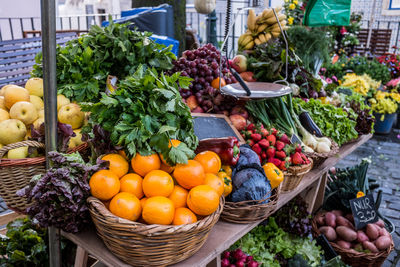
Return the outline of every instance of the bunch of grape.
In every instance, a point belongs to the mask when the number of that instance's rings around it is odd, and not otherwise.
[[[222,77],[226,84],[236,83],[237,82],[230,72],[227,66],[228,62],[225,57],[221,57],[221,53],[216,47],[211,44],[207,44],[195,50],[188,50],[184,52],[182,57],[173,62],[174,66],[171,72],[181,72],[181,75],[191,77],[193,81],[188,90],[182,89],[180,91],[181,96],[186,99],[193,95],[200,107],[196,112],[205,112],[222,113],[225,111],[230,110],[233,106],[232,99],[227,99],[221,95],[218,89],[212,86],[213,82],[219,84],[219,82],[213,81],[219,78],[220,70],[219,62],[221,58],[222,69],[221,67]]]
[[[311,216],[307,209],[307,205],[301,197],[297,195],[297,197],[293,199],[279,210],[274,217],[279,227],[280,227],[287,232],[297,235],[301,237],[306,237],[310,235],[312,226],[311,225]]]

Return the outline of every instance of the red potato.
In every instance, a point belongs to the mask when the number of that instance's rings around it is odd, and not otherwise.
[[[351,243],[343,240],[340,240],[336,242],[336,244],[345,249],[350,249],[351,247]]]
[[[326,225],[334,228],[336,227],[336,216],[335,214],[331,212],[327,212],[325,215],[325,219]]]
[[[344,217],[347,219],[352,223],[354,223],[354,218],[352,214],[350,214],[352,213],[348,214]]]
[[[369,241],[369,239],[365,232],[364,232],[360,230],[358,231],[357,232],[357,240],[360,244],[361,243],[365,241]]]
[[[339,226],[345,226],[350,228],[354,230],[355,230],[355,228],[353,224],[347,219],[346,218],[341,216],[337,216],[336,219],[336,225]]]
[[[316,215],[316,220],[318,225],[322,226],[325,225],[325,216],[323,214],[320,214]]]
[[[370,240],[372,241],[378,238],[379,236],[379,232],[380,228],[379,230],[376,225],[372,224],[367,224],[366,229],[366,233]]]
[[[353,230],[345,226],[340,226],[336,227],[336,232],[339,237],[346,241],[351,242],[357,239],[357,233]]]
[[[381,228],[379,231],[379,235],[382,236],[386,236],[391,237],[391,235],[385,228]]]
[[[362,244],[364,248],[364,249],[368,250],[372,253],[377,253],[380,251],[377,248],[372,242],[368,241],[364,241]]]
[[[333,228],[329,226],[323,226],[319,228],[319,231],[324,234],[329,241],[333,241],[336,240],[337,236],[336,232],[335,232],[334,228]]]
[[[375,241],[375,245],[377,249],[381,250],[385,250],[385,249],[389,248],[392,242],[392,239],[390,237],[386,236],[381,236]]]
[[[374,223],[376,225],[382,228],[386,227],[385,226],[384,221],[380,219],[378,221]]]
[[[343,212],[340,210],[334,210],[330,211],[334,214],[336,214],[334,215],[338,217],[339,216],[343,216]]]

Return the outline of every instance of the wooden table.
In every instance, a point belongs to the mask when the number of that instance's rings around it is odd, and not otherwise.
[[[335,165],[343,158],[350,154],[357,148],[370,139],[372,135],[363,136],[356,142],[342,146],[338,154],[334,157],[327,159],[318,169],[314,169],[305,176],[298,187],[294,190],[287,193],[280,194],[278,202],[278,209],[284,205],[297,195],[301,194],[308,204],[308,208],[311,213],[322,205],[327,177],[327,173],[330,168]],[[205,243],[196,254],[189,258],[172,266],[192,267],[197,266],[220,266],[219,255],[248,232],[258,225],[260,221],[249,224],[235,224],[219,221],[212,229]],[[108,266],[116,267],[117,266],[130,266],[120,260],[109,251],[101,240],[96,234],[94,228],[92,230],[76,234],[61,233],[66,237],[78,245],[77,257],[75,266],[85,266],[82,262],[87,256],[87,252]]]

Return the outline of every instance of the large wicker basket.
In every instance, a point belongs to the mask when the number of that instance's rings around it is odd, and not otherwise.
[[[221,215],[221,219],[229,222],[241,224],[246,224],[265,219],[271,215],[275,210],[277,205],[278,199],[278,190],[277,188],[265,194],[270,196],[260,200],[256,201],[250,200],[251,201],[231,202],[226,202],[223,210]],[[266,200],[270,200],[265,204],[261,204]]]
[[[332,157],[338,153],[339,151],[339,147],[337,143],[332,140],[330,140],[332,144],[330,152],[326,153],[319,153],[315,152],[311,153],[305,153],[305,155],[313,160],[313,169],[317,168],[321,165],[322,165],[325,160],[330,157]]]
[[[221,198],[220,204],[216,212],[192,224],[174,226],[170,225],[148,225],[120,218],[112,214],[99,199],[92,197],[88,197],[88,204],[92,219],[96,227],[98,234],[109,249],[119,258],[125,262],[134,266],[163,266],[172,264],[184,260],[192,255],[199,250],[206,240],[211,229],[218,220],[222,211],[225,199]]]
[[[281,192],[285,192],[290,191],[296,188],[299,184],[305,175],[306,174],[312,169],[313,163],[313,161],[310,157],[310,163],[305,165],[296,166],[292,166],[287,169],[284,173],[284,179],[282,183],[280,184],[279,189]]]
[[[335,251],[340,255],[342,260],[347,264],[353,267],[377,267],[381,266],[388,256],[394,247],[393,240],[391,246],[387,250],[376,253],[369,253],[359,252],[352,249],[345,249],[332,242],[329,242]],[[317,225],[316,216],[315,216],[312,222],[312,231],[314,238],[321,234],[319,230]]]
[[[16,192],[28,185],[32,177],[39,174],[44,174],[46,168],[45,164],[46,160],[45,156],[31,158],[17,159],[1,159],[9,150],[21,147],[32,147],[44,149],[46,145],[35,141],[22,141],[5,146],[0,149],[0,196],[5,202],[8,208],[12,209],[23,214],[29,205],[26,198],[17,196]],[[87,142],[80,145],[68,151],[69,154],[77,151],[82,151],[88,148]]]

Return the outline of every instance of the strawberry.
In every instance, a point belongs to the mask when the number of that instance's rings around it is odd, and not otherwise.
[[[249,126],[248,124],[246,129],[249,130],[254,130],[255,126],[253,123],[250,123]]]
[[[266,152],[262,152],[261,157],[262,159],[266,159],[267,157],[267,156]]]
[[[280,137],[280,141],[281,141],[287,144],[290,144],[290,140],[286,134],[285,133],[281,135],[283,136]]]
[[[278,165],[279,167],[282,161],[276,158],[268,158],[268,162],[270,162],[274,164],[274,165],[278,167]]]
[[[302,148],[300,144],[297,144],[295,150],[296,152],[301,153],[302,152]]]
[[[283,151],[276,151],[275,156],[280,159],[285,159],[286,157],[286,153]]]
[[[303,158],[304,164],[309,164],[310,162],[308,158],[302,153],[300,153],[302,160]]]
[[[262,150],[259,144],[255,144],[252,146],[252,150],[255,152],[256,152],[257,155],[260,155],[262,151]]]
[[[267,138],[268,141],[270,142],[271,146],[275,146],[276,141],[276,137],[273,135],[269,135]]]
[[[298,152],[295,153],[291,156],[292,162],[294,165],[300,165],[304,163],[303,159],[302,158],[300,153]]]
[[[285,161],[281,161],[280,165],[276,167],[280,168],[279,169],[284,171],[288,169],[287,168],[288,163]]]
[[[269,147],[269,143],[266,139],[263,139],[257,143],[263,148],[266,149]]]
[[[263,137],[267,137],[269,133],[268,130],[267,130],[263,128],[260,130]]]
[[[249,139],[249,140],[246,141],[247,144],[251,146],[253,146],[255,144],[254,140]]]
[[[275,136],[276,136],[278,132],[279,131],[274,128],[271,128],[271,134]]]
[[[267,157],[269,158],[273,158],[275,157],[275,153],[276,151],[274,147],[270,147],[268,148],[266,154],[267,152]]]
[[[251,139],[252,139],[256,142],[260,141],[262,138],[262,136],[261,135],[257,133],[253,133],[252,135],[251,133],[251,137],[250,135]]]
[[[284,146],[285,148],[285,143],[281,141],[277,141],[276,144],[276,149],[279,151],[283,150]]]
[[[253,134],[253,132],[249,130],[245,131],[244,132],[245,139],[246,137],[247,139],[250,138],[251,134]]]

